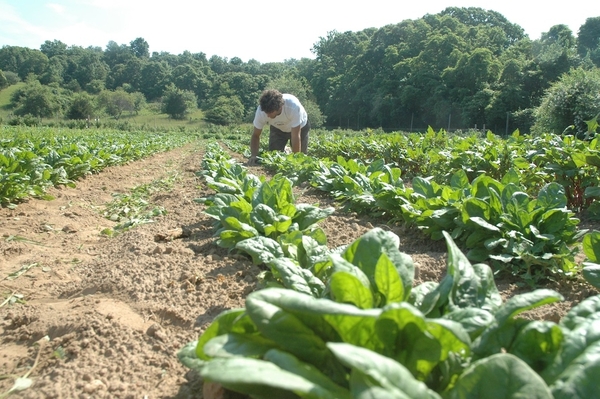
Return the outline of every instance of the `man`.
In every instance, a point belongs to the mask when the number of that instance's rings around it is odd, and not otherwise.
[[[271,89],[263,92],[259,100],[259,105],[256,111],[253,123],[254,128],[250,143],[251,155],[247,165],[256,165],[260,142],[260,136],[265,125],[270,125],[269,144],[269,151],[284,151],[289,140],[292,152],[307,152],[308,139],[310,127],[306,111],[298,99],[294,96],[290,94],[282,94],[277,90]]]

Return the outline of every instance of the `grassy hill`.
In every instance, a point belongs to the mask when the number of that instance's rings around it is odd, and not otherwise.
[[[204,116],[202,110],[195,110],[182,120],[177,120],[171,119],[165,114],[160,113],[158,104],[150,104],[138,114],[131,112],[126,112],[121,116],[120,120],[134,125],[165,128],[174,128],[199,129],[205,127]],[[6,123],[13,110],[10,105],[10,100],[13,93],[24,86],[25,82],[19,82],[0,91],[0,121]],[[104,116],[103,119],[108,119],[115,120],[108,116]]]
[[[10,106],[10,99],[13,93],[17,90],[25,85],[24,81],[10,86],[0,91],[0,119],[6,121],[7,117],[13,112]]]

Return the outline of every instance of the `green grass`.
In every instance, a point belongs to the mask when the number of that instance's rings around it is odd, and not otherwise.
[[[24,81],[10,86],[0,91],[0,119],[6,120],[9,114],[12,113],[12,109],[10,105],[10,99],[13,93],[17,90],[25,85]]]
[[[159,107],[155,104],[148,104],[148,106],[137,115],[132,112],[126,112],[121,116],[120,120],[125,121],[133,125],[146,126],[158,128],[167,128],[171,129],[176,128],[198,129],[206,127],[206,123],[203,119],[204,116],[202,110],[195,110],[182,120],[178,120],[170,119],[166,114],[162,114],[158,112]],[[9,116],[13,111],[10,105],[10,98],[14,92],[25,85],[24,81],[0,90],[0,119],[6,123]],[[100,117],[105,120],[108,119],[115,120],[111,117],[107,116]],[[51,121],[51,119],[44,119],[43,122]]]
[[[203,112],[200,110],[196,110],[191,113],[183,120],[177,120],[169,118],[166,114],[157,113],[152,111],[153,106],[151,106],[143,110],[137,115],[133,113],[126,113],[121,116],[121,120],[137,125],[144,125],[152,127],[163,127],[170,128],[177,127],[198,128],[202,128],[206,126],[206,122],[203,119]]]

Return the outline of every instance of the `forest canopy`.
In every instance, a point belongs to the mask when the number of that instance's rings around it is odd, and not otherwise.
[[[199,108],[210,123],[227,124],[251,121],[261,90],[275,88],[295,94],[306,105],[313,126],[336,127],[360,129],[367,127],[400,130],[422,130],[429,126],[448,129],[486,128],[500,134],[517,129],[528,133],[534,125],[541,129],[562,130],[578,122],[567,120],[549,120],[547,114],[537,112],[553,85],[576,84],[578,79],[595,82],[600,64],[600,16],[590,16],[576,33],[564,25],[554,25],[537,40],[531,40],[520,27],[496,12],[473,7],[467,8],[450,7],[437,14],[427,14],[421,18],[355,32],[330,32],[315,43],[312,50],[315,58],[292,59],[277,63],[261,63],[252,59],[246,62],[236,57],[230,59],[185,51],[178,55],[162,52],[149,53],[149,44],[140,36],[126,45],[110,41],[105,48],[70,46],[58,40],[46,40],[39,49],[11,46],[0,47],[0,91],[20,81],[25,84],[11,96],[11,111],[16,115],[49,116],[78,119],[86,114],[105,115],[119,119],[124,112],[135,113],[154,103],[160,104],[155,109],[177,119],[185,118],[192,109]],[[600,102],[580,107],[591,115],[580,115],[579,119],[593,118],[600,110]],[[567,79],[561,78],[575,70],[582,71]],[[545,115],[543,120],[536,120],[538,115]]]

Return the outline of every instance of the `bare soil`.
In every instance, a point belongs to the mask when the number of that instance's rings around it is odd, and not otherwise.
[[[204,149],[194,144],[122,166],[109,168],[79,181],[76,188],[57,188],[49,191],[56,199],[47,201],[33,199],[20,204],[14,209],[0,208],[0,396],[11,388],[16,377],[28,376],[34,380],[33,386],[14,395],[26,398],[202,398],[202,381],[177,360],[176,354],[181,347],[197,338],[222,310],[244,306],[244,298],[257,287],[258,268],[246,257],[230,253],[214,244],[213,221],[203,214],[204,206],[193,200],[212,194],[196,173],[200,168]],[[391,229],[401,238],[400,250],[412,256],[417,267],[416,284],[427,280],[440,281],[446,268],[446,243],[430,241],[418,231],[339,210],[320,224],[326,232],[330,248],[348,244],[375,226]],[[178,176],[173,189],[155,194],[151,201],[167,210],[167,214],[111,238],[100,232],[117,224],[101,215],[115,193],[127,193],[133,188],[174,174]],[[575,303],[597,293],[592,287],[578,280],[547,285],[565,295],[565,301],[530,312],[529,317],[558,321]],[[298,191],[296,202],[328,206],[337,204],[323,195],[308,188]],[[529,289],[510,279],[498,279],[497,284],[506,298]],[[251,169],[256,174],[265,173],[259,166]]]

